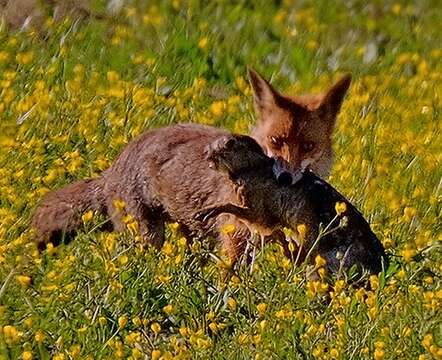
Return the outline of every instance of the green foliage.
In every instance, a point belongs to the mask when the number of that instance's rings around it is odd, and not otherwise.
[[[301,1],[172,1],[128,1],[119,16],[55,23],[49,20],[38,31],[0,32],[0,359],[26,359],[193,358],[394,359],[442,359],[441,218],[442,141],[440,124],[442,71],[440,26],[442,13],[439,1]],[[295,268],[274,244],[259,252],[253,268],[243,265],[230,269],[218,251],[209,250],[206,243],[184,241],[174,224],[169,225],[167,242],[162,250],[143,249],[129,232],[120,234],[95,231],[103,219],[93,216],[72,243],[40,253],[34,247],[32,231],[28,228],[31,211],[46,192],[78,179],[94,176],[105,170],[127,142],[145,130],[178,122],[200,122],[247,134],[254,121],[252,97],[246,76],[247,65],[256,68],[277,87],[294,94],[324,91],[341,73],[352,72],[354,81],[339,117],[334,140],[336,157],[330,182],[351,199],[366,216],[391,256],[392,266],[379,276],[369,277],[370,288],[353,288],[343,281],[307,280],[305,266]],[[104,13],[105,1],[94,3],[95,11]]]

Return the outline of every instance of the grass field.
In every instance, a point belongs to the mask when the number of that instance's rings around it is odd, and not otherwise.
[[[17,33],[0,30],[0,359],[268,359],[442,359],[442,135],[441,109],[442,71],[442,7],[440,1],[335,1],[319,0],[289,1],[135,1],[130,1],[118,19],[54,22],[49,19],[42,30]],[[77,179],[94,176],[106,168],[129,140],[146,129],[189,121],[225,127],[246,134],[255,118],[245,67],[252,66],[288,93],[325,90],[341,73],[352,72],[353,82],[339,118],[334,139],[336,158],[330,181],[362,211],[390,254],[392,265],[383,275],[370,277],[371,289],[353,289],[342,282],[306,281],[304,267],[294,268],[277,246],[267,246],[259,255],[251,275],[248,267],[241,267],[224,283],[222,263],[214,261],[204,242],[188,246],[173,223],[168,228],[168,240],[161,252],[143,251],[130,232],[122,234],[93,231],[101,219],[85,215],[84,226],[73,243],[38,253],[28,226],[31,211],[45,193]],[[104,2],[94,4],[97,12],[104,11]]]

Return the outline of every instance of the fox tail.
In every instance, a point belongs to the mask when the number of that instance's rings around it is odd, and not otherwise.
[[[101,178],[96,178],[75,182],[57,190],[51,192],[46,195],[36,209],[31,220],[31,224],[36,232],[36,241],[39,249],[43,250],[49,242],[57,245],[64,240],[67,241],[71,240],[77,230],[83,223],[82,215],[89,210],[93,210],[106,214],[106,209]]]

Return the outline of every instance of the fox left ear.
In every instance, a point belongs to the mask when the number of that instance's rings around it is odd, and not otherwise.
[[[277,104],[278,100],[281,96],[278,91],[274,89],[270,83],[254,70],[252,68],[248,68],[248,75],[250,83],[252,87],[254,98],[255,108],[262,118],[264,119],[266,114],[274,109]]]
[[[326,92],[320,105],[319,110],[321,118],[331,121],[333,126],[345,96],[351,83],[351,74],[346,74]]]

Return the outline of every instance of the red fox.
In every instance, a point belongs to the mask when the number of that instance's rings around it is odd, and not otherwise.
[[[274,160],[266,156],[259,145],[252,138],[241,135],[233,136],[223,129],[193,124],[183,124],[153,130],[143,134],[128,144],[112,165],[97,178],[79,181],[48,194],[37,208],[31,222],[36,231],[38,244],[41,249],[49,241],[56,243],[64,236],[72,235],[82,223],[82,213],[92,209],[109,216],[116,231],[124,229],[123,219],[129,214],[136,220],[139,234],[145,241],[160,249],[164,241],[164,226],[166,221],[177,221],[189,236],[220,235],[224,226],[234,219],[241,223],[248,234],[251,230],[256,231],[266,243],[272,234],[282,226],[296,227],[299,223],[305,224],[309,230],[305,242],[305,249],[314,248],[313,243],[318,234],[319,224],[327,225],[333,217],[335,201],[342,201],[347,203],[348,227],[338,229],[323,237],[314,253],[319,253],[326,258],[332,271],[337,272],[337,253],[341,251],[344,267],[356,265],[373,272],[380,271],[380,259],[384,257],[382,247],[361,215],[339,194],[330,186],[312,174],[307,174],[290,186],[281,185],[273,175]],[[219,237],[233,264],[245,251],[248,238],[244,236]],[[284,236],[277,239],[287,249]]]
[[[180,124],[146,132],[130,142],[109,168],[97,178],[79,181],[47,194],[34,212],[31,223],[36,231],[36,240],[39,248],[43,249],[48,241],[57,244],[64,238],[68,240],[82,223],[82,214],[91,209],[110,217],[114,230],[124,230],[123,218],[129,214],[136,220],[139,234],[145,242],[160,248],[164,241],[164,225],[166,221],[177,221],[185,234],[190,236],[215,235],[220,233],[219,228],[230,219],[232,215],[224,215],[206,222],[195,220],[195,213],[205,207],[227,202],[237,203],[237,195],[234,186],[227,175],[209,168],[209,162],[205,157],[205,148],[218,139],[229,134],[226,130],[218,128],[194,124]],[[246,238],[244,234],[235,238],[223,237],[221,241],[231,259],[235,261],[241,253]]]
[[[224,183],[226,176],[217,172],[207,173],[207,161],[203,156],[203,149],[217,138],[228,133],[224,130],[190,124],[174,126],[147,132],[130,143],[109,169],[98,178],[81,181],[48,194],[37,209],[31,222],[37,230],[37,240],[41,248],[49,241],[57,243],[63,234],[69,235],[80,225],[82,213],[90,208],[109,215],[115,228],[122,229],[122,213],[115,208],[114,200],[124,200],[126,210],[137,220],[141,236],[148,242],[158,247],[163,243],[164,220],[174,219],[182,223],[182,229],[188,229],[190,234],[207,233],[207,224],[195,223],[192,214],[203,207],[237,199],[233,190]],[[331,157],[330,134],[343,97],[350,83],[350,76],[345,77],[324,95],[301,98],[290,98],[280,95],[254,71],[250,70],[250,77],[255,94],[255,103],[261,116],[254,134],[267,153],[278,158],[276,170],[286,167],[292,171],[308,161],[312,169],[325,172],[324,164],[329,165]],[[232,259],[236,259],[241,252],[242,245],[250,235],[248,228],[237,222],[235,216],[222,215],[223,221],[237,225],[234,234],[221,234],[222,242]],[[306,139],[314,138],[315,133],[318,137],[317,144],[307,151],[304,143]],[[301,157],[292,155],[298,147],[303,154],[319,154],[300,161]],[[280,179],[288,173],[276,173]],[[318,126],[316,132],[311,127],[314,123]]]
[[[287,176],[286,172],[293,173],[302,168],[309,168],[323,178],[329,175],[333,156],[331,138],[336,119],[345,95],[351,83],[351,77],[348,73],[323,94],[294,96],[290,97],[282,95],[254,70],[249,68],[249,78],[253,89],[255,108],[258,115],[258,121],[252,135],[264,149],[267,155],[277,160],[274,171],[276,176]]]
[[[206,221],[221,214],[226,213],[234,215],[246,223],[251,232],[270,233],[285,226],[295,230],[304,225],[306,230],[300,242],[298,233],[298,251],[293,250],[294,255],[301,261],[310,254],[307,261],[312,262],[317,254],[326,260],[327,269],[332,273],[336,274],[354,267],[358,275],[364,272],[379,273],[386,266],[388,261],[382,245],[358,210],[330,185],[309,170],[299,171],[292,185],[281,185],[274,176],[273,171],[274,160],[266,156],[258,144],[251,137],[236,135],[229,135],[217,140],[208,147],[207,155],[211,168],[227,174],[236,187],[237,201],[241,206],[231,203],[221,203],[198,212],[195,219]],[[337,214],[335,204],[340,204],[338,208],[343,213]],[[323,232],[319,233],[322,225]]]

